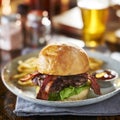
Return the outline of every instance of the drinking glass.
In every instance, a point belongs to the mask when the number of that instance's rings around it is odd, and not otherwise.
[[[91,48],[97,47],[103,43],[104,43],[103,38],[103,36],[105,32],[106,28],[106,24],[109,13],[109,9],[108,11],[109,5],[109,0],[77,0],[77,4],[79,8],[82,15],[83,25],[83,39],[87,47],[93,47]]]

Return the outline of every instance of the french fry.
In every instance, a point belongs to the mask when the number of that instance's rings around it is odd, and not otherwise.
[[[30,80],[23,82],[19,80],[18,79],[18,84],[24,86],[33,86],[34,84],[33,85],[32,80]]]
[[[12,77],[15,79],[18,79],[19,82],[17,82],[21,85],[25,85],[28,84],[26,85],[31,84],[29,82],[27,83],[23,83],[19,81],[19,79],[30,73],[31,73],[37,70],[37,57],[33,57],[29,58],[24,61],[20,60],[19,62],[18,60],[18,64],[17,71],[18,69],[18,74],[16,74]]]
[[[94,71],[101,68],[101,66],[105,63],[101,60],[99,60],[95,58],[91,57],[89,57],[90,69],[90,71]]]
[[[15,79],[19,79],[23,77],[29,73],[19,73],[17,74],[16,74],[12,77]]]

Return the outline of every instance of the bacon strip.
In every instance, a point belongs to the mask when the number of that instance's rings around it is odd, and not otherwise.
[[[88,75],[88,78],[91,82],[91,87],[94,91],[96,94],[101,95],[100,87],[98,83],[96,82],[96,78],[91,75]]]
[[[31,73],[20,79],[21,82],[26,82],[26,81],[31,79],[37,75],[40,74],[38,71],[34,71],[36,72]]]
[[[52,79],[53,81],[53,76],[51,75],[47,75],[43,82],[43,84],[40,89],[40,90],[37,95],[37,96],[38,99],[42,99],[47,100],[48,98],[48,91],[45,91],[45,89],[47,85],[48,84],[52,81],[53,83]],[[52,84],[52,83],[51,82],[51,84]],[[50,88],[50,87],[49,86],[49,88]]]

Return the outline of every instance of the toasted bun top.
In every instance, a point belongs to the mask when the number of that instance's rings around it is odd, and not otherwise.
[[[45,47],[40,51],[38,61],[38,71],[43,74],[56,75],[66,76],[69,75],[74,75],[83,73],[87,72],[89,68],[89,64],[88,57],[86,53],[82,48],[77,48],[79,47],[72,46],[65,44],[50,44]]]

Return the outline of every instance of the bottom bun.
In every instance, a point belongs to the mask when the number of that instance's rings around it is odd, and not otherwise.
[[[87,98],[89,92],[89,88],[87,89],[85,89],[78,94],[76,95],[71,96],[68,98],[63,101],[70,101],[83,100]]]

